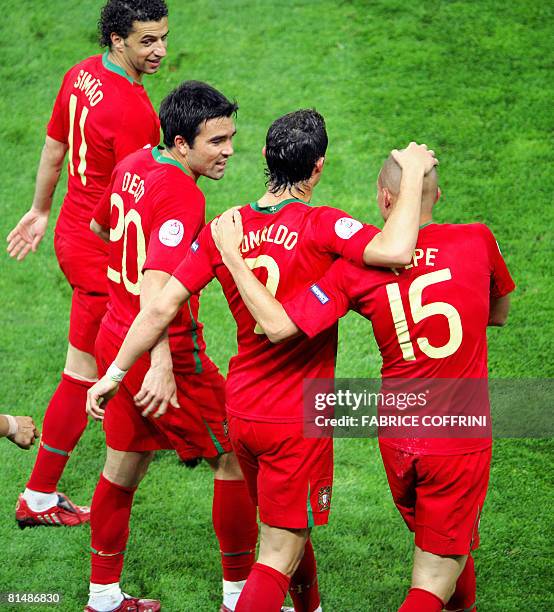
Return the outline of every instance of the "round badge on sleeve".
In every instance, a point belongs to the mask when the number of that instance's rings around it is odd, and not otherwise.
[[[184,227],[181,221],[173,219],[167,221],[160,227],[159,234],[159,241],[166,246],[173,247],[177,246],[182,241],[184,234]]]
[[[343,239],[349,239],[363,227],[362,223],[355,219],[348,217],[342,217],[336,221],[335,226],[335,231],[338,236]]]

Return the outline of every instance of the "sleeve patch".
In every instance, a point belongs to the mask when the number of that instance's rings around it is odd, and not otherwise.
[[[348,239],[358,232],[363,227],[362,223],[355,219],[348,217],[342,217],[336,221],[335,226],[335,231],[338,236],[343,239]]]
[[[322,289],[316,284],[315,284],[310,287],[310,291],[313,293],[320,303],[324,305],[330,301],[330,299]]]
[[[173,247],[177,246],[182,241],[184,234],[184,225],[178,220],[173,219],[167,221],[160,227],[159,234],[159,241],[166,246]]]

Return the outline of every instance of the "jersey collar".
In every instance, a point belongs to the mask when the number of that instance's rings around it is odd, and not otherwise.
[[[430,221],[426,223],[423,223],[425,224],[419,226],[419,228],[420,230],[430,225],[435,223],[434,221]]]
[[[104,67],[108,70],[115,73],[124,78],[132,84],[142,87],[142,83],[136,81],[127,74],[123,68],[117,65],[110,61],[108,57],[109,52],[107,49],[102,56],[102,62]]]
[[[258,202],[254,202],[250,204],[251,208],[255,211],[265,214],[273,214],[281,210],[285,206],[290,203],[295,202],[299,202],[307,204],[301,200],[297,198],[290,198],[285,200],[284,200],[275,205],[263,207],[259,206]]]
[[[152,156],[157,163],[167,164],[172,165],[177,167],[181,170],[188,176],[184,166],[179,162],[175,159],[164,156],[160,150],[159,146],[152,147]]]

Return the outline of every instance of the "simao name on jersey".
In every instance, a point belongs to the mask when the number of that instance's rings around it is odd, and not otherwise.
[[[93,107],[103,99],[103,93],[101,89],[102,85],[101,81],[85,70],[81,69],[75,82],[74,87],[84,92]]]

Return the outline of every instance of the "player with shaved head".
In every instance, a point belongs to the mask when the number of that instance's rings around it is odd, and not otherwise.
[[[419,236],[411,263],[394,269],[360,268],[343,259],[338,260],[318,282],[281,305],[251,273],[238,251],[243,239],[241,216],[235,211],[226,212],[218,221],[217,236],[223,259],[252,315],[270,340],[277,343],[292,337],[297,343],[304,335],[311,339],[320,337],[351,309],[370,319],[383,361],[383,386],[402,379],[487,379],[486,325],[503,325],[508,315],[509,297],[514,285],[491,231],[483,224],[456,225],[433,223],[432,210],[440,195],[436,169],[432,168],[424,177]],[[478,524],[488,485],[492,443],[489,432],[486,436],[431,438],[380,437],[380,449],[394,501],[410,530],[415,533],[415,552],[411,590],[400,608],[401,612],[433,612],[475,609],[475,571],[471,553],[479,544]],[[403,171],[391,155],[384,164],[378,179],[378,205],[385,221],[397,208]],[[462,393],[461,406],[473,401]],[[443,409],[445,400],[440,394],[436,403]],[[489,415],[488,399],[480,407]],[[471,381],[462,390],[473,389]]]
[[[388,219],[393,206],[397,199],[400,191],[402,176],[402,169],[391,154],[384,162],[378,177],[378,198],[382,198],[379,202],[380,209],[384,220]],[[424,176],[422,190],[422,220],[432,220],[432,209],[440,194],[438,186],[438,174],[436,168],[434,167]]]

